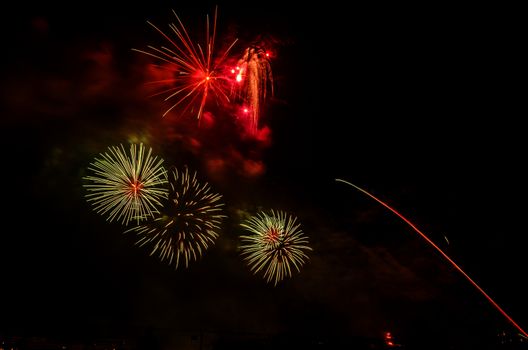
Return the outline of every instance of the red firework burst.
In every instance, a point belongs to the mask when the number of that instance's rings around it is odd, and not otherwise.
[[[215,8],[212,26],[208,15],[206,21],[206,39],[203,47],[198,43],[193,42],[183,23],[173,10],[177,23],[170,23],[169,27],[175,38],[171,37],[149,21],[147,22],[171,45],[156,47],[149,45],[145,50],[133,49],[133,50],[155,58],[157,62],[153,67],[159,75],[159,79],[151,81],[148,84],[153,86],[157,91],[151,96],[164,96],[165,101],[176,101],[163,113],[163,117],[178,106],[183,107],[182,113],[191,112],[199,121],[202,116],[207,102],[212,98],[220,105],[229,101],[229,75],[223,73],[223,66],[231,49],[236,44],[236,38],[221,55],[215,55],[215,46],[217,15],[217,8]]]

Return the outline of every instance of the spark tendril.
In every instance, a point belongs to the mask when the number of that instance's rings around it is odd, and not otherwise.
[[[528,333],[521,328],[488,294],[471,278],[467,274],[462,268],[457,265],[449,256],[420,230],[410,221],[397,211],[384,202],[365,190],[347,181],[340,179],[335,179],[335,181],[344,183],[363,193],[373,199],[396,215],[412,228],[417,233],[439,252],[445,259],[469,281],[503,316],[520,332],[521,332],[523,336],[528,337]]]
[[[262,112],[264,103],[268,94],[268,88],[273,95],[273,78],[269,58],[269,54],[263,48],[253,45],[246,49],[242,58],[238,61],[236,74],[236,80],[238,84],[236,91],[237,95],[241,98],[244,104],[244,114],[248,120],[248,129],[251,134],[255,134],[258,130],[260,116]]]
[[[263,276],[269,284],[273,279],[275,287],[284,278],[292,276],[292,267],[299,272],[301,267],[308,258],[305,251],[312,250],[308,245],[308,240],[302,231],[296,218],[281,211],[276,212],[272,210],[270,214],[262,212],[240,224],[243,228],[250,232],[250,235],[240,235],[241,243],[239,247],[242,255],[253,273],[256,274],[263,271]]]

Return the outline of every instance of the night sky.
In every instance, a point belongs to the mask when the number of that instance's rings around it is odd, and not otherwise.
[[[516,330],[461,274],[399,218],[368,197],[334,178],[351,181],[393,206],[430,237],[524,329],[528,328],[528,287],[524,283],[526,267],[526,143],[521,111],[515,108],[521,94],[514,88],[518,69],[515,40],[516,22],[505,20],[503,12],[476,8],[418,8],[330,5],[286,7],[279,2],[242,3],[161,1],[119,5],[98,1],[81,4],[14,4],[1,21],[2,56],[0,90],[3,202],[3,221],[0,233],[0,333],[88,337],[92,335],[133,337],[149,330],[277,335],[381,337],[388,330],[404,342],[433,339],[438,344],[472,344],[495,339],[496,332]],[[124,226],[96,214],[84,198],[83,177],[90,162],[109,146],[132,142],[145,142],[170,165],[189,166],[223,196],[227,217],[217,243],[187,269],[175,269],[133,244],[134,237],[123,234]],[[204,127],[179,116],[160,117],[167,105],[144,94],[148,58],[130,49],[163,44],[162,38],[147,24],[147,19],[162,27],[173,21],[172,8],[180,15],[190,33],[204,28],[206,14],[212,14],[217,3],[219,12],[217,41],[240,38],[234,53],[259,36],[272,41],[274,90],[261,122],[271,131],[264,141],[254,142],[242,138],[229,120],[218,117]],[[270,209],[284,210],[297,216],[314,250],[300,273],[274,287],[250,272],[237,252],[240,219],[246,214]],[[193,148],[191,140],[199,140],[202,146]],[[261,172],[251,172],[255,163]]]

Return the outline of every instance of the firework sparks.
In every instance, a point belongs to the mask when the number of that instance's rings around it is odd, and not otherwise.
[[[252,234],[250,235],[240,235],[241,243],[239,247],[241,254],[254,274],[264,271],[264,277],[268,283],[273,280],[275,285],[285,278],[292,276],[292,265],[299,273],[301,267],[308,258],[305,251],[312,250],[308,245],[308,240],[301,230],[296,218],[280,211],[276,212],[272,210],[270,215],[263,212],[250,218],[240,225]]]
[[[196,171],[191,175],[186,167],[183,171],[173,168],[169,173],[169,190],[168,201],[160,214],[152,221],[130,229],[124,232],[134,232],[138,235],[137,245],[142,246],[149,244],[153,246],[150,255],[158,253],[161,261],[167,260],[169,265],[175,264],[175,269],[184,264],[187,269],[190,261],[197,261],[209,247],[213,244],[219,235],[220,226],[225,215],[221,214],[223,210],[222,196],[212,192],[210,184],[197,182]]]
[[[204,48],[199,44],[194,43],[177,14],[173,11],[178,24],[170,23],[169,27],[175,38],[171,37],[149,21],[147,23],[163,36],[171,47],[162,46],[158,48],[150,45],[145,50],[133,49],[135,51],[145,54],[154,58],[158,61],[160,70],[165,72],[164,79],[149,82],[158,87],[158,91],[152,96],[165,95],[165,101],[174,99],[175,103],[162,114],[167,115],[171,110],[180,105],[184,106],[182,113],[189,111],[194,114],[198,120],[203,116],[206,103],[211,96],[215,99],[218,104],[229,101],[227,84],[229,79],[223,72],[222,64],[226,61],[228,55],[237,40],[235,39],[221,55],[215,55],[215,46],[217,15],[217,8],[215,8],[213,23],[211,27],[208,15],[206,22],[206,38]]]
[[[142,142],[138,148],[136,144],[131,144],[129,154],[127,154],[123,146],[117,147],[113,146],[108,148],[108,153],[101,154],[101,159],[96,158],[87,169],[94,174],[82,178],[92,183],[83,185],[88,190],[87,201],[92,203],[95,211],[102,215],[109,214],[107,219],[111,222],[115,219],[125,224],[134,219],[138,222],[152,216],[158,212],[157,208],[162,206],[160,200],[167,197],[166,181],[166,171],[162,165],[163,159],[151,156],[152,148],[145,154],[146,150]]]
[[[258,130],[260,117],[268,92],[270,88],[273,95],[273,80],[270,62],[269,61],[269,53],[260,47],[256,46],[250,46],[245,51],[244,55],[238,62],[236,69],[231,72],[236,75],[237,88],[236,92],[243,102],[243,115],[249,122],[248,130],[251,134],[255,134]]]
[[[410,221],[394,209],[387,204],[365,190],[347,181],[340,179],[335,179],[336,181],[344,183],[353,187],[373,199],[396,215],[406,223],[416,232],[432,246],[458,271],[496,308],[516,329],[520,331],[523,336],[528,336],[528,334],[494,301],[474,280],[467,275],[465,271],[460,267],[445,253],[431,240]]]

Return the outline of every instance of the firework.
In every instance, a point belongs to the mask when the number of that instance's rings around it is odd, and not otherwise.
[[[265,272],[263,277],[269,282],[273,280],[275,285],[286,277],[292,277],[292,267],[299,272],[301,267],[308,258],[305,251],[312,250],[308,245],[308,240],[301,230],[296,218],[280,211],[276,212],[272,210],[270,215],[263,212],[250,218],[240,225],[252,234],[239,236],[242,242],[239,247],[242,255],[253,273]]]
[[[340,179],[335,179],[336,181],[344,183],[353,187],[373,199],[396,215],[406,223],[417,233],[439,252],[445,259],[469,281],[479,292],[483,294],[486,299],[508,320],[511,324],[525,336],[528,336],[528,334],[494,301],[473,279],[469,277],[465,271],[458,265],[431,240],[420,230],[410,221],[394,209],[387,204],[365,190],[347,181]]]
[[[209,184],[197,182],[196,171],[191,175],[186,167],[182,172],[173,167],[169,172],[169,192],[167,202],[160,214],[152,221],[130,229],[124,232],[135,232],[138,237],[136,244],[140,246],[148,245],[152,246],[150,255],[158,253],[161,261],[167,261],[169,265],[175,264],[175,269],[184,264],[187,269],[190,261],[197,261],[202,255],[215,241],[218,237],[221,223],[225,215],[222,215],[223,209],[222,196],[213,192]]]
[[[177,106],[183,105],[183,113],[187,112],[196,113],[196,117],[199,121],[203,114],[206,103],[211,96],[220,104],[229,101],[228,93],[229,89],[227,75],[223,74],[222,64],[226,61],[229,52],[237,40],[233,41],[221,55],[215,55],[215,46],[217,15],[217,8],[215,8],[213,23],[211,27],[208,15],[206,21],[206,38],[204,47],[193,42],[185,27],[177,14],[173,10],[177,23],[170,23],[169,27],[175,38],[171,37],[149,21],[147,23],[163,36],[170,46],[162,46],[158,48],[150,45],[144,50],[133,49],[133,50],[155,58],[158,62],[160,70],[165,71],[163,78],[155,81],[151,81],[150,85],[155,85],[159,90],[153,96],[161,95],[165,96],[165,101],[172,100],[176,101],[163,113],[163,117]]]
[[[255,134],[258,129],[261,112],[269,90],[270,88],[273,95],[273,80],[270,62],[269,61],[269,54],[262,48],[258,46],[250,46],[245,51],[243,57],[239,60],[236,68],[233,72],[236,76],[237,87],[236,92],[243,102],[243,114],[249,122],[248,128],[251,134]]]
[[[101,158],[97,158],[87,169],[94,174],[82,178],[92,183],[83,185],[88,191],[86,197],[88,202],[92,203],[94,210],[101,215],[108,215],[107,219],[111,222],[115,219],[125,225],[132,220],[139,221],[153,216],[161,205],[160,200],[167,197],[166,181],[166,171],[162,165],[163,159],[151,156],[152,149],[150,147],[147,153],[142,142],[138,148],[136,144],[130,144],[130,151],[128,155],[123,145],[109,147],[107,153],[101,154]]]

